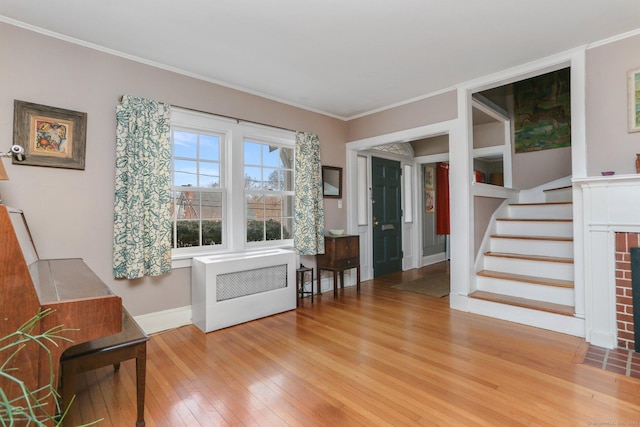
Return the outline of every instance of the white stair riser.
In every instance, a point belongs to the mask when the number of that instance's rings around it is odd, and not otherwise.
[[[566,221],[557,222],[551,221],[501,221],[499,220],[496,222],[497,226],[497,234],[510,235],[539,236],[572,237],[573,235],[573,223]]]
[[[554,331],[579,337],[585,337],[585,321],[581,318],[566,316],[535,310],[492,302],[469,298],[469,311],[473,313],[531,326],[548,330]]]
[[[516,274],[534,276],[554,279],[574,281],[574,267],[573,263],[567,263],[549,262],[512,258],[508,258],[492,256],[484,256],[484,269],[494,271]]]
[[[550,191],[545,192],[545,200],[548,202],[572,202],[572,188],[568,188],[566,189]]]
[[[495,252],[529,255],[537,255],[569,258],[573,258],[573,241],[535,240],[499,238],[491,238],[490,243],[490,251]]]
[[[565,305],[573,306],[575,302],[575,294],[573,288],[567,288],[550,286],[517,281],[500,279],[482,276],[478,276],[477,284],[478,290],[507,295]]]
[[[510,205],[508,211],[509,211],[508,216],[511,218],[548,219],[572,219],[573,215],[572,213],[573,205],[571,204],[551,204],[547,205]]]

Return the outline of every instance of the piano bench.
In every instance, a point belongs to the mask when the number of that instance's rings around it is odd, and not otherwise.
[[[146,342],[150,339],[123,307],[122,331],[116,334],[73,346],[64,351],[60,360],[61,408],[65,408],[71,400],[75,393],[75,380],[77,374],[89,371],[110,365],[114,365],[115,371],[119,370],[120,362],[134,358],[136,359],[137,407],[137,414],[136,427],[145,426],[144,415],[145,382],[146,370]]]

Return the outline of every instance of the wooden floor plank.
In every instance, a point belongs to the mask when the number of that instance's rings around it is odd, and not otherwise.
[[[336,300],[330,291],[313,299],[305,298],[296,310],[206,334],[191,325],[152,336],[148,344],[146,426],[310,426],[485,425],[594,425],[608,421],[627,426],[640,421],[640,381],[579,363],[586,349],[583,339],[449,309],[448,297],[438,298],[390,288],[394,284],[418,278],[445,266],[441,265],[391,275],[363,283],[360,294],[351,288],[341,289]],[[132,426],[135,420],[135,363],[125,362],[118,374],[107,368],[79,376],[78,397],[73,422],[105,417],[104,426]]]

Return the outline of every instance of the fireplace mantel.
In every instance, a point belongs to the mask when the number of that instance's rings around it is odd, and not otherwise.
[[[615,256],[615,232],[640,232],[640,175],[625,175],[574,179],[574,238],[576,246],[576,259],[582,260],[577,266],[577,271],[582,266],[581,273],[576,277],[582,277],[584,285],[584,312],[586,328],[586,338],[591,344],[614,349],[617,345],[615,282],[616,261]],[[580,247],[584,248],[582,253],[577,253]]]

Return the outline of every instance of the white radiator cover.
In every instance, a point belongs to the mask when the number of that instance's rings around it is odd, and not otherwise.
[[[266,250],[196,257],[192,261],[192,321],[201,331],[208,332],[264,317],[296,308],[296,288],[295,267],[296,257],[293,251],[281,249]]]

